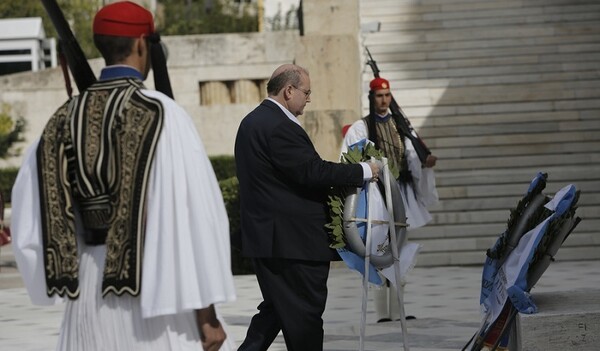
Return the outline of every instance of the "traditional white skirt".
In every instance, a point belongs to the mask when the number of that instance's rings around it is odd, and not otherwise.
[[[94,351],[107,350],[115,351],[124,350],[156,351],[202,350],[198,329],[193,311],[175,315],[169,315],[143,319],[141,315],[140,298],[131,296],[126,294],[120,297],[110,294],[103,298],[101,293],[102,275],[106,251],[105,246],[91,246],[81,245],[79,249],[81,253],[80,258],[80,297],[76,300],[68,300],[61,328],[57,350],[86,351]],[[229,338],[220,350],[234,350],[234,343]]]

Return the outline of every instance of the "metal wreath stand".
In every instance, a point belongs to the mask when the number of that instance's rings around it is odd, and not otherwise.
[[[358,205],[359,195],[363,188],[358,188],[347,196],[345,200],[343,215],[343,226],[348,250],[365,259],[365,268],[363,278],[363,290],[360,335],[360,351],[364,351],[369,274],[369,264],[380,269],[393,265],[395,274],[397,297],[399,303],[401,328],[403,336],[403,346],[405,351],[409,351],[408,342],[408,337],[403,299],[403,289],[401,285],[401,275],[399,253],[407,238],[406,214],[400,188],[391,186],[391,180],[396,181],[390,172],[387,158],[382,158],[383,167],[383,184],[385,191],[386,206],[389,214],[389,240],[391,249],[386,252],[381,256],[375,255],[371,256],[371,224],[383,223],[387,222],[372,220],[372,192],[378,190],[374,182],[369,182],[367,186],[367,219],[355,217]],[[357,223],[367,222],[365,243],[360,236]],[[396,217],[400,222],[395,222]]]

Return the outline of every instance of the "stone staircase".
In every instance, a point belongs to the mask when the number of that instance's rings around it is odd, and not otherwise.
[[[428,226],[412,231],[410,240],[423,244],[419,265],[482,264],[486,251],[504,230],[511,210],[525,193],[532,178],[540,171],[549,173],[546,195],[550,195],[566,184],[573,183],[581,192],[577,214],[584,219],[563,245],[556,258],[560,260],[600,259],[600,1],[591,0],[360,0],[361,23],[381,22],[379,33],[362,33],[361,40],[377,61],[382,76],[390,80],[394,96],[424,140],[439,159],[435,172],[441,202],[432,209],[434,220]],[[368,108],[366,93],[372,73],[366,65],[363,77],[365,115]]]

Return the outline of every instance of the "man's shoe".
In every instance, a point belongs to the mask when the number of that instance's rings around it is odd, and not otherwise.
[[[389,322],[393,321],[391,319],[387,318],[383,318],[381,319],[380,319],[376,322],[378,323]]]

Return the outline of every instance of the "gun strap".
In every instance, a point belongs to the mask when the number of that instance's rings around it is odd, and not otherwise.
[[[70,76],[68,70],[68,66],[66,58],[59,44],[58,56],[65,83],[65,87],[67,91],[68,97],[70,98],[72,97],[72,93],[73,91]]]

